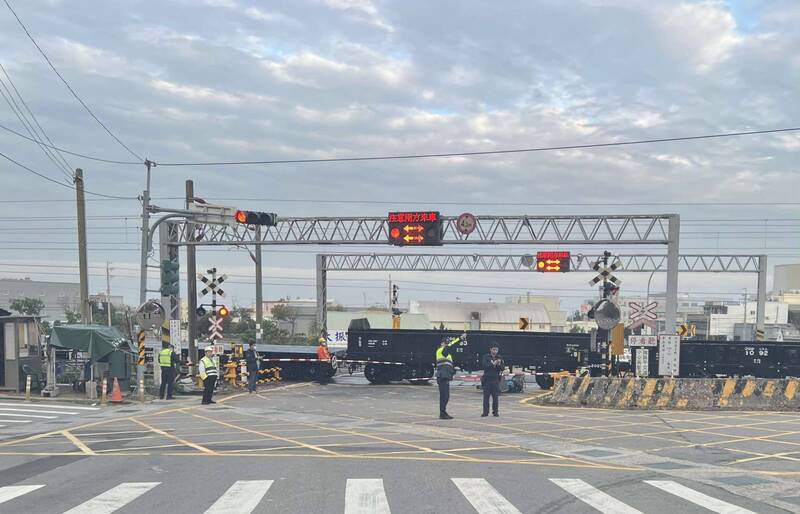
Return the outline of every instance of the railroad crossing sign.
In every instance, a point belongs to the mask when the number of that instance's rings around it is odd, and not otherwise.
[[[692,337],[696,336],[696,325],[686,323],[682,323],[676,332],[677,335],[683,337]]]
[[[210,326],[210,330],[209,339],[213,341],[218,340],[223,338],[223,329],[222,325],[224,318],[218,318],[214,316],[209,319]]]
[[[612,272],[622,267],[622,263],[618,258],[609,266],[604,266],[602,261],[598,260],[592,268],[600,273],[588,283],[593,286],[602,281],[607,280],[619,288],[621,280],[614,276]]]
[[[474,215],[470,213],[463,213],[458,216],[456,223],[456,227],[459,233],[465,235],[469,235],[476,229],[477,221]]]
[[[628,329],[634,329],[644,325],[648,326],[652,328],[656,328],[657,315],[655,311],[658,305],[657,301],[650,302],[646,305],[632,301],[628,303],[630,310],[629,318],[630,322]]]
[[[208,278],[208,277],[202,274],[197,274],[198,279],[206,285],[202,290],[198,292],[198,296],[202,297],[212,292],[220,296],[225,296],[225,291],[219,286],[227,279],[227,275],[223,274],[215,279]]]
[[[527,329],[529,325],[529,319],[526,317],[520,317],[519,320],[519,330],[523,331]]]

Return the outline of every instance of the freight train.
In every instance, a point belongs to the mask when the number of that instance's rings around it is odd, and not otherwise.
[[[443,330],[406,330],[372,329],[361,326],[348,330],[347,350],[337,352],[332,366],[319,366],[311,349],[295,347],[271,347],[261,355],[273,365],[284,367],[283,375],[288,378],[314,379],[320,371],[331,376],[339,370],[352,371],[363,368],[367,381],[377,384],[395,381],[426,382],[434,377],[434,354],[441,341],[451,341],[460,336],[462,332]],[[506,364],[513,369],[532,372],[539,386],[546,389],[554,385],[551,373],[584,371],[593,375],[608,374],[607,345],[601,342],[593,349],[590,334],[483,331],[469,331],[466,338],[453,348],[454,365],[467,372],[481,370],[480,360],[492,344],[497,344]],[[800,343],[739,341],[731,342],[709,341],[688,339],[681,342],[680,377],[732,377],[749,375],[766,378],[800,376]],[[638,370],[639,375],[657,376],[657,349],[634,348],[633,353],[635,363],[637,352],[649,351],[649,371]]]

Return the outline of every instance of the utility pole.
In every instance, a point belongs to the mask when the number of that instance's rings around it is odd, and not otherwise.
[[[84,325],[91,325],[91,307],[89,302],[88,285],[88,271],[87,254],[85,200],[83,174],[82,169],[78,168],[75,170],[74,181],[77,199],[78,236],[80,279],[80,288],[81,318]]]
[[[112,325],[111,301],[110,278],[110,264],[107,260],[106,267],[106,280],[107,284],[106,291],[106,301],[107,319],[107,323],[110,328]]]
[[[197,308],[196,255],[196,247],[192,245],[186,245],[187,273],[187,294],[188,326],[187,330],[188,338],[188,358],[191,363],[196,363],[198,358],[196,343],[198,335],[197,318],[196,312]],[[188,210],[190,203],[194,203],[193,181],[188,179],[185,184],[186,207]],[[187,217],[187,232],[189,241],[194,241],[194,228]]]
[[[256,344],[262,343],[263,302],[262,257],[262,249],[261,245],[256,245],[255,250],[255,265],[256,295],[255,317],[256,325]],[[259,242],[261,239],[261,226],[256,226],[256,238]]]
[[[147,283],[149,244],[149,218],[150,196],[151,168],[155,163],[146,159],[145,161],[146,171],[146,187],[141,196],[142,208],[141,233],[142,231],[141,246],[140,269],[140,296],[139,301],[140,305],[145,303],[147,294]]]

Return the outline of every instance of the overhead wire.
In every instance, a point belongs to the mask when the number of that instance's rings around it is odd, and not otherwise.
[[[24,31],[29,39],[40,53],[52,70],[89,115],[104,129],[106,133],[114,139],[114,140],[142,163],[145,160],[124,143],[101,121],[72,87],[59,71],[55,67],[47,55],[37,42],[11,5],[8,0],[3,0],[5,4],[17,21],[20,26]]]
[[[60,152],[51,150],[45,145],[38,133],[51,145],[55,144],[44,129],[15,84],[5,67],[0,62],[0,69],[8,82],[14,91],[33,122],[38,128],[38,132],[35,130],[37,142],[39,146],[46,150],[48,154],[53,154],[57,162],[61,164],[66,171],[67,176],[71,179],[73,171],[73,167],[64,157]]]

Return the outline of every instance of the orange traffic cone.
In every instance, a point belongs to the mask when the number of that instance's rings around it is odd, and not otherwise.
[[[111,403],[121,403],[123,400],[121,393],[120,387],[116,376],[114,379],[112,395],[111,396]]]

